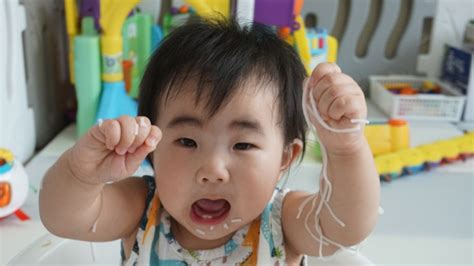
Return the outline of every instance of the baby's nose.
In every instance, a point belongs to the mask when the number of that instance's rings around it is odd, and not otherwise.
[[[196,176],[198,184],[219,183],[228,183],[230,176],[223,159],[215,158],[209,160],[204,164],[202,166],[198,171]]]
[[[228,178],[219,176],[212,175],[210,176],[203,176],[199,177],[198,182],[199,184],[214,183],[226,183],[228,180]]]

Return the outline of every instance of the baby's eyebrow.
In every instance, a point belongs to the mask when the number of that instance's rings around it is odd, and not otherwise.
[[[202,120],[201,120],[198,118],[188,115],[180,115],[182,116],[178,116],[173,119],[168,123],[167,128],[174,128],[185,125],[202,128],[203,124]]]
[[[262,135],[265,135],[261,123],[255,120],[247,119],[234,119],[229,125],[229,129],[235,129],[245,131],[249,130]],[[175,128],[181,126],[190,126],[200,128],[202,128],[204,124],[203,120],[200,119],[191,115],[179,115],[171,120],[166,127],[169,128]]]
[[[259,122],[258,121],[243,119],[239,119],[232,121],[229,127],[241,130],[249,130],[262,135],[265,135],[263,129],[263,128]]]

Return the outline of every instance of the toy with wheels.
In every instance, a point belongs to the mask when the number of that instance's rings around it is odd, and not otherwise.
[[[375,162],[377,170],[382,181],[390,181],[396,178],[417,173],[424,171],[428,171],[434,168],[462,160],[474,157],[474,131],[461,136],[444,140],[440,140],[430,144],[426,144],[411,148],[404,149],[375,156]]]
[[[9,150],[0,148],[0,219],[2,219],[13,214],[14,214],[21,220],[27,220],[30,218],[19,209],[24,203],[28,194],[29,182],[25,170],[19,161],[15,160],[13,155]]]

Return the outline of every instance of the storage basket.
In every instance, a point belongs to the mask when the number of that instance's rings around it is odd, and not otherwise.
[[[370,96],[373,102],[377,105],[388,115],[393,118],[400,118],[408,120],[445,121],[460,121],[464,107],[465,97],[448,85],[437,80],[421,77],[401,75],[391,75],[389,76],[370,76]],[[414,88],[420,88],[424,81],[430,81],[441,87],[441,94],[430,94],[420,93],[413,95],[401,95],[395,94],[386,89],[385,85],[391,83],[408,83]]]

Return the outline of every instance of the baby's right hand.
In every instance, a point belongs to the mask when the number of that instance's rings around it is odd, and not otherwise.
[[[93,184],[98,184],[112,181],[116,181],[132,175],[138,168],[147,155],[155,149],[162,136],[161,130],[157,126],[151,125],[150,120],[146,117],[138,117],[122,116],[117,119],[106,120],[91,128],[76,144],[70,151],[68,156],[70,169],[73,175],[82,181]]]

